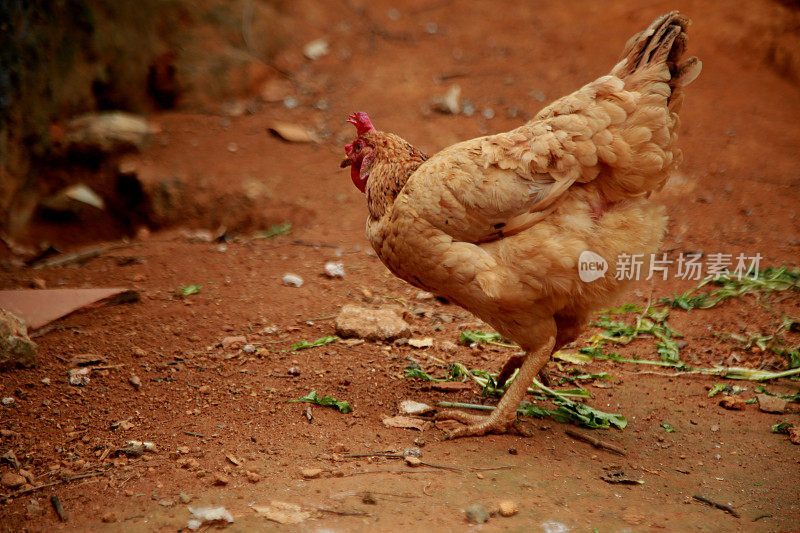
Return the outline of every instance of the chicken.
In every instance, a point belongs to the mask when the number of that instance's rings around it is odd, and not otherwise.
[[[683,90],[700,73],[701,63],[694,57],[683,59],[689,20],[675,11],[657,18],[647,29],[631,38],[610,74],[603,76],[542,109],[533,120],[508,132],[476,138],[447,147],[430,157],[396,135],[376,130],[365,113],[354,113],[348,120],[357,127],[357,138],[345,147],[346,158],[340,166],[350,166],[353,183],[365,194],[369,213],[366,234],[381,261],[397,276],[419,288],[445,297],[476,315],[522,347],[526,355],[512,357],[499,375],[503,382],[516,368],[520,370],[489,417],[448,410],[436,416],[467,424],[447,435],[455,437],[507,432],[517,426],[516,410],[528,387],[556,349],[575,339],[591,312],[611,304],[625,284],[614,276],[620,256],[639,254],[645,259],[658,249],[668,222],[663,207],[648,201],[651,193],[661,188],[682,157],[676,141]],[[593,281],[581,281],[578,258],[588,250],[608,262],[607,274]]]

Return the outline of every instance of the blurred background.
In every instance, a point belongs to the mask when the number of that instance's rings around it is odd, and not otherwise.
[[[662,12],[679,8],[694,20],[689,51],[704,60],[704,73],[687,93],[682,134],[687,156],[682,184],[707,203],[718,192],[713,180],[751,180],[737,190],[747,203],[762,182],[788,188],[796,200],[800,64],[800,13],[797,1],[759,0],[747,4],[707,1],[511,2],[423,1],[143,0],[6,0],[0,4],[0,225],[3,254],[129,236],[178,224],[243,231],[289,220],[297,224],[321,224],[320,209],[361,200],[337,168],[342,146],[353,134],[342,119],[354,109],[369,112],[378,128],[394,131],[430,153],[464,138],[509,129],[531,117],[539,108],[609,70],[628,38]],[[696,178],[708,178],[702,192],[695,191]]]

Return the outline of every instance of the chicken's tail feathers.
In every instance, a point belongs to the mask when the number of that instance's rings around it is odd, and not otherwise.
[[[623,79],[634,77],[638,74],[654,68],[659,70],[666,66],[669,73],[668,85],[673,89],[687,85],[697,78],[703,65],[696,57],[683,58],[688,38],[687,31],[691,21],[685,16],[673,11],[655,19],[648,28],[632,37],[626,45],[620,61],[612,70],[611,74]]]

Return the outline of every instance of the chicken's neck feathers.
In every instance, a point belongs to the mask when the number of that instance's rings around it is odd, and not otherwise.
[[[374,146],[376,151],[375,161],[372,166],[366,189],[368,208],[372,219],[380,219],[390,208],[410,177],[423,162],[427,160],[428,156],[398,136],[389,133],[375,132]]]

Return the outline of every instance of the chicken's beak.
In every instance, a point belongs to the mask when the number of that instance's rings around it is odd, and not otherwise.
[[[345,152],[347,156],[340,164],[340,168],[344,168],[348,166],[351,166],[354,162],[352,158],[354,154],[353,143],[349,144],[346,144],[344,148],[345,148]]]

